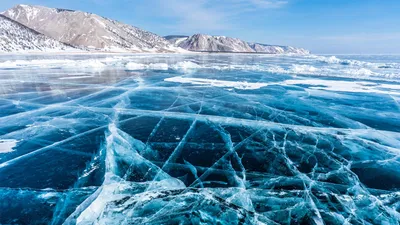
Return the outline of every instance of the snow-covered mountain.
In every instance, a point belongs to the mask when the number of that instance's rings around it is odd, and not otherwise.
[[[280,46],[251,43],[235,38],[220,36],[213,36],[200,34],[196,34],[192,36],[167,36],[165,38],[139,28],[93,14],[85,12],[28,5],[18,5],[0,14],[10,19],[6,23],[2,23],[1,37],[0,42],[2,51],[21,51],[25,49],[42,49],[42,51],[47,51],[51,49],[58,50],[62,50],[70,45],[81,49],[102,51],[125,52],[155,52],[166,53],[194,51],[197,52],[226,52],[259,53],[280,54],[285,53],[310,54],[308,50],[287,46]],[[47,40],[45,45],[38,44],[33,35],[41,36],[36,40]],[[13,22],[16,24],[12,32],[8,30],[5,26],[9,26]]]
[[[200,34],[196,34],[179,43],[179,47],[192,51],[220,52],[253,52],[253,50],[246,42],[239,39],[222,36],[213,36]]]
[[[190,37],[177,35],[175,36],[167,36],[165,37],[170,43],[182,48],[190,51],[207,52],[231,52],[254,53],[283,54],[285,53],[304,54],[309,54],[309,51],[301,48],[297,48],[289,46],[282,46],[270,45],[255,43],[249,43],[240,39],[222,36],[215,36],[200,34],[196,34]]]
[[[40,33],[44,34],[61,42],[76,46],[94,49],[110,51],[135,52],[178,52],[183,50],[170,44],[166,39],[150,32],[125,24],[90,13],[68,10],[43,7],[44,6],[18,5],[2,13],[6,16]]]
[[[249,43],[249,45],[255,52],[260,53],[279,54],[291,53],[296,54],[310,54],[310,51],[306,50],[306,49],[289,46],[283,46],[271,45],[256,43]]]
[[[0,52],[49,52],[72,51],[77,51],[77,49],[67,45],[48,37],[33,30],[25,26],[2,15],[0,15]]]

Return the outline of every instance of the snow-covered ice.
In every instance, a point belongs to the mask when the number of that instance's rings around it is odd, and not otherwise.
[[[172,82],[181,83],[185,83],[201,85],[207,85],[217,87],[231,87],[233,88],[246,90],[247,88],[248,90],[257,89],[271,85],[268,83],[249,83],[245,81],[244,82],[238,81],[225,81],[212,79],[192,78],[185,78],[181,76],[177,76],[179,77],[166,78],[165,81]]]
[[[0,224],[341,224],[400,224],[400,83],[400,56],[319,56],[222,54],[160,55],[82,55],[24,55],[0,56]]]
[[[7,140],[1,140],[0,138],[0,154],[4,153],[8,153],[14,151],[14,146],[15,148],[18,142],[17,140],[9,140],[5,139]]]

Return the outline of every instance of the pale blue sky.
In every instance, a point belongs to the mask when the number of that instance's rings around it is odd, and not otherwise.
[[[5,10],[18,3],[42,5],[50,7],[66,8],[91,12],[137,26],[161,35],[178,34],[190,35],[196,33],[203,33],[236,37],[249,41],[254,41],[269,44],[291,45],[310,49],[313,53],[342,54],[400,54],[400,0],[67,0],[26,0],[19,2],[12,0],[0,0],[0,10]]]

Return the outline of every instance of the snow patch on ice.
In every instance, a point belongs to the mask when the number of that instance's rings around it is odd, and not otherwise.
[[[203,67],[198,64],[190,61],[182,61],[184,62],[179,62],[171,66],[172,69],[176,70],[181,71],[187,74],[190,73],[194,72],[198,69],[200,69]]]
[[[197,69],[202,68],[199,64],[189,61],[182,61],[184,62],[179,62],[172,66],[172,68],[179,69]]]
[[[9,153],[15,151],[14,149],[16,146],[18,142],[17,140],[9,139],[5,139],[1,140],[0,138],[0,154],[5,153]]]
[[[149,69],[160,70],[168,70],[169,68],[168,64],[164,63],[155,63],[153,64],[149,64],[148,67]]]
[[[283,84],[290,85],[310,85],[309,89],[325,90],[329,91],[342,92],[348,92],[369,93],[374,93],[400,95],[400,85],[378,84],[379,83],[360,81],[346,81],[332,80],[310,79],[306,80],[287,80],[283,82]],[[389,90],[382,90],[384,89],[391,89]]]
[[[346,71],[348,74],[355,75],[365,75],[369,76],[377,74],[372,71],[368,69],[364,68],[359,68],[361,69],[349,69]]]
[[[346,66],[350,66],[367,67],[378,69],[379,68],[392,68],[397,69],[395,68],[400,68],[400,64],[398,63],[384,63],[368,62],[356,60],[342,59],[338,58],[335,56],[325,57],[327,56],[308,55],[310,56],[304,56],[310,58],[315,59],[320,62],[328,64],[338,64]]]
[[[55,192],[46,192],[48,193],[41,194],[37,197],[47,200],[57,196],[57,193]]]
[[[321,57],[318,59],[322,62],[333,64],[335,63],[339,63],[342,61],[335,56],[330,56],[332,57]]]
[[[168,64],[164,63],[160,63],[144,64],[132,62],[130,62],[126,64],[126,68],[130,70],[143,70],[147,69],[160,70],[168,70],[169,68]]]
[[[132,62],[130,62],[126,64],[126,68],[130,70],[139,70],[146,69],[146,65],[138,63]]]
[[[89,68],[98,68],[105,67],[106,65],[100,61],[98,60],[87,60],[84,65],[84,67]]]
[[[177,77],[168,78],[163,81],[165,81],[169,82],[182,83],[200,85],[207,85],[215,87],[226,87],[244,90],[252,90],[257,89],[271,85],[272,83],[251,83],[244,81],[232,81],[216,80],[212,79],[192,78],[186,78],[181,76],[177,76]]]
[[[148,69],[161,70],[166,70],[170,69],[188,71],[190,70],[202,68],[201,66],[193,62],[189,61],[182,61],[184,62],[179,62],[175,64],[171,65],[169,65],[165,63],[157,63],[145,64],[133,62],[130,62],[126,64],[126,68],[130,70],[144,70]]]
[[[69,59],[59,60],[56,59],[52,60],[46,59],[42,59],[40,60],[21,60],[7,61],[0,63],[0,69],[4,69],[25,68],[52,68],[56,67],[67,68],[102,68],[106,66],[107,65],[99,60],[92,59],[84,60],[67,60]]]
[[[292,65],[288,71],[294,73],[299,73],[303,74],[312,73],[318,72],[318,69],[312,66],[308,65],[301,65],[296,64]]]
[[[84,75],[80,76],[71,76],[58,78],[61,80],[69,80],[78,79],[82,79],[94,77],[93,75]]]
[[[300,79],[286,80],[282,82],[258,83],[249,82],[245,81],[231,81],[211,79],[198,78],[178,76],[164,79],[164,81],[177,83],[199,85],[227,88],[231,88],[243,90],[254,90],[273,85],[280,85],[284,86],[291,85],[310,85],[309,89],[314,89],[331,91],[342,92],[376,93],[385,94],[400,95],[400,85],[392,84],[380,84],[372,82],[360,81],[346,81],[332,80],[312,79],[308,79],[304,80]]]

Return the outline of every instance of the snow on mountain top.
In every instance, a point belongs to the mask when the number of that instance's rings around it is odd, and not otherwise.
[[[255,43],[251,43],[241,40],[237,38],[233,38],[224,36],[215,36],[204,34],[196,34],[192,36],[184,38],[170,38],[170,42],[178,46],[191,51],[210,52],[231,52],[254,53],[283,54],[291,53],[294,54],[309,54],[309,51],[301,48],[297,48],[289,46],[283,46],[271,45]]]

